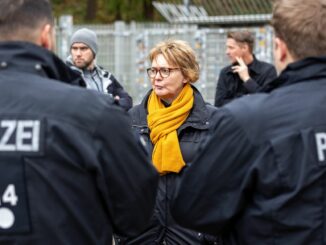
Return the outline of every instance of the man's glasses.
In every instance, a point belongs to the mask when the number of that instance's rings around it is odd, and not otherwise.
[[[157,74],[158,71],[159,73],[162,78],[166,78],[170,75],[171,71],[176,70],[180,70],[180,68],[154,68],[152,67],[147,69],[147,73],[150,78],[155,78]]]

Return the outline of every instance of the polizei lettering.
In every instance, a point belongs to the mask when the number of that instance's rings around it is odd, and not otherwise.
[[[40,133],[40,120],[0,120],[0,151],[15,151],[30,152],[34,152],[39,151]]]
[[[317,149],[318,160],[321,162],[325,161],[325,157],[326,143],[326,133],[322,132],[315,134]]]

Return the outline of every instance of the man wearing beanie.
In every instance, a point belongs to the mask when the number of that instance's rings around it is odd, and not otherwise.
[[[116,103],[123,107],[125,110],[129,110],[132,106],[132,99],[130,95],[125,91],[121,85],[112,74],[96,64],[96,57],[98,50],[97,37],[95,32],[87,28],[83,28],[78,30],[72,35],[70,43],[70,54],[67,59],[66,62],[71,68],[78,71],[82,76],[86,82],[87,88],[110,94],[115,99]]]

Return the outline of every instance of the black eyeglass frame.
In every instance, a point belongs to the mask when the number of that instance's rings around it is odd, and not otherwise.
[[[147,73],[147,75],[151,78],[155,78],[156,74],[157,76],[158,71],[159,73],[162,78],[166,78],[170,76],[171,71],[176,70],[181,70],[181,68],[170,68],[164,67],[157,69],[159,68],[155,68],[151,67],[146,69]],[[166,74],[162,74],[161,70],[165,70],[165,68],[167,73]],[[155,71],[156,72],[151,75],[150,73],[151,71]]]

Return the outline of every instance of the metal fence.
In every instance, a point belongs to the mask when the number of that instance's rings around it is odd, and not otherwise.
[[[143,24],[135,23],[127,24],[123,22],[117,22],[111,25],[92,25],[74,26],[70,29],[63,26],[58,27],[57,34],[57,43],[58,48],[57,53],[62,59],[66,58],[69,52],[68,45],[71,33],[82,27],[86,27],[95,31],[98,35],[99,51],[97,57],[97,63],[114,74],[116,77],[133,98],[134,104],[138,104],[146,93],[150,88],[150,83],[145,71],[146,68],[150,66],[147,56],[150,50],[156,43],[169,38],[175,38],[187,41],[193,48],[196,52],[201,71],[200,78],[195,85],[201,92],[207,102],[213,103],[218,76],[221,69],[229,63],[225,53],[226,34],[230,29],[235,30],[241,28],[203,28],[199,29],[196,25],[173,25],[162,23]],[[273,62],[272,51],[272,41],[273,33],[272,28],[268,25],[257,27],[247,27],[243,29],[251,30],[256,35],[255,54],[258,59],[272,63]]]

